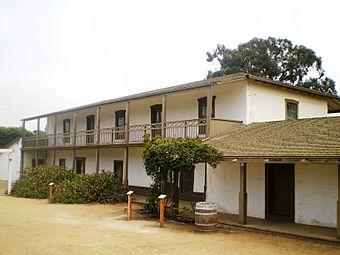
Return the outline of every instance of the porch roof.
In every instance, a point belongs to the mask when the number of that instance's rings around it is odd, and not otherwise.
[[[340,159],[340,117],[326,117],[324,118],[315,118],[257,123],[246,125],[242,125],[240,128],[217,137],[206,140],[207,143],[222,151],[225,158],[239,159],[244,158],[279,158],[292,159],[296,158],[301,159]]]

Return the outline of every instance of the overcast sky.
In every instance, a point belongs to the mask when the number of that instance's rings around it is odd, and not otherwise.
[[[209,0],[205,1],[168,0],[143,1],[85,0],[54,0],[0,0],[0,126],[19,126],[22,118],[140,92],[204,79],[208,69],[214,69],[206,60],[206,52],[214,49],[217,43],[223,43],[229,48],[235,48],[239,43],[246,42],[255,37],[266,38],[270,36],[289,39],[295,44],[301,44],[314,50],[322,59],[326,75],[336,80],[338,93],[340,89],[340,29],[340,1],[329,0],[317,1],[290,0],[278,1],[226,1]]]

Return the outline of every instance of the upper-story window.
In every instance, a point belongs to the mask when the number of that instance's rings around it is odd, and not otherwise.
[[[64,119],[63,122],[63,132],[64,134],[63,139],[64,143],[70,143],[70,119]]]
[[[87,129],[86,136],[86,142],[89,143],[94,143],[94,136],[95,120],[95,115],[89,115],[88,117],[87,115],[86,126],[86,131]]]
[[[207,97],[203,97],[198,99],[198,118],[201,119],[206,118],[207,116]],[[212,106],[211,117],[214,118],[215,116],[215,102],[216,96],[213,96],[212,99]]]
[[[286,119],[290,120],[294,119],[298,119],[298,101],[292,100],[287,100],[286,98]]]
[[[156,104],[158,105],[154,105],[150,106],[151,112],[151,123],[152,128],[151,133],[152,137],[161,136],[161,132],[162,112],[162,105],[160,104]]]
[[[115,135],[115,139],[121,140],[119,139],[125,139],[125,115],[126,111],[124,110],[120,110],[115,112],[115,127],[116,127],[115,131],[116,131]]]

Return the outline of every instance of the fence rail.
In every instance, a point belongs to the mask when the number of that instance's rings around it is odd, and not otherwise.
[[[23,139],[23,148],[64,147],[82,146],[105,145],[115,144],[138,143],[143,143],[143,139],[146,134],[149,134],[153,137],[162,136],[164,132],[164,137],[179,138],[198,138],[202,139],[207,138],[207,119],[193,119],[191,120],[186,120],[166,122],[164,126],[160,123],[146,124],[117,127],[103,128],[84,131],[77,131],[75,136],[73,132],[62,133],[58,133],[54,136],[53,134],[49,134],[43,137],[27,137]],[[215,136],[226,131],[236,129],[242,122],[217,119],[212,119],[210,125],[210,136]]]

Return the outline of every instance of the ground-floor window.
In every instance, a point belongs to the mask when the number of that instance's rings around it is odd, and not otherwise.
[[[85,174],[85,166],[86,158],[76,158],[76,173],[79,174]]]
[[[114,160],[114,170],[113,168],[115,176],[117,177],[121,184],[123,181],[123,161],[121,160]]]
[[[66,163],[66,160],[62,158],[60,158],[59,161],[59,166],[65,167]]]

